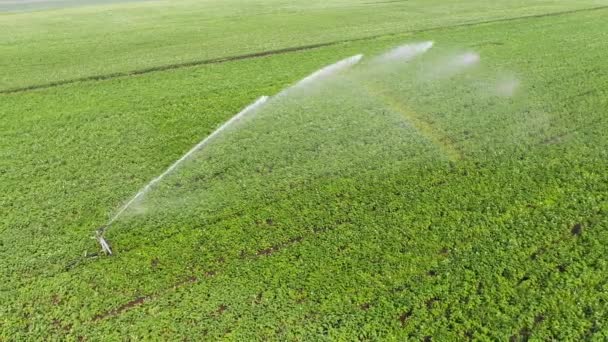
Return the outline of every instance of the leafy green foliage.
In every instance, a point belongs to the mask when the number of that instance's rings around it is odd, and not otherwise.
[[[90,339],[175,339],[180,338],[253,340],[258,339],[424,339],[431,335],[434,340],[551,338],[562,340],[606,337],[606,298],[607,189],[606,88],[608,77],[602,66],[606,43],[597,37],[606,26],[603,12],[584,13],[484,25],[338,45],[316,50],[97,82],[87,82],[33,92],[2,95],[0,128],[7,139],[0,139],[2,284],[0,288],[2,338],[82,337]],[[107,233],[118,255],[111,257],[82,257],[99,249],[90,237],[113,209],[231,115],[260,95],[271,95],[322,66],[358,52],[372,56],[401,42],[434,39],[438,49],[408,65],[384,69],[369,62],[314,89],[299,89],[272,101],[267,107],[229,132],[155,189],[139,208],[144,214],[130,213]],[[483,64],[461,75],[425,83],[418,71],[432,68],[434,61],[449,53],[450,47],[478,50]],[[520,92],[510,97],[493,94],[493,81],[510,72],[521,81]]]

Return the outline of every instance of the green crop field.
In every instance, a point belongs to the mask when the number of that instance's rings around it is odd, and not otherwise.
[[[434,0],[385,1],[371,0],[136,1],[0,0],[0,340],[423,340],[608,340],[608,77],[608,0],[532,0],[528,1]],[[266,103],[224,130],[157,183],[104,231],[114,254],[105,255],[94,235],[142,188],[230,118],[261,96],[271,96]],[[319,69],[358,54],[365,55],[358,64],[302,83],[298,82]],[[396,47],[432,41],[434,47],[409,59],[386,57]]]

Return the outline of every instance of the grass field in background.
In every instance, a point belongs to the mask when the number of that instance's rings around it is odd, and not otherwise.
[[[604,67],[607,9],[413,33],[399,34],[274,55],[0,95],[0,260],[0,337],[9,340],[31,338],[138,339],[392,339],[567,339],[606,338],[606,267],[607,158],[606,119],[608,74]],[[371,4],[349,1],[305,3],[262,1],[224,5],[219,2],[149,2],[5,14],[0,15],[2,68],[2,89],[6,89],[205,59],[396,32],[607,5],[603,2],[537,1],[521,6],[519,2],[396,2]],[[319,68],[356,53],[365,53],[368,61],[312,92],[273,101],[259,115],[228,133],[151,193],[149,213],[120,220],[108,233],[117,255],[92,259],[83,255],[99,252],[92,234],[122,203],[205,136],[257,97],[274,94]],[[425,88],[408,80],[416,74],[410,69],[373,69],[371,58],[399,44],[435,40],[435,48],[411,67],[456,50],[479,52],[483,62],[477,71]],[[521,93],[513,98],[479,95],[476,80],[490,80],[508,73],[521,81]],[[437,146],[438,141],[459,153],[455,159]]]
[[[284,0],[228,1],[186,1],[129,2],[104,6],[90,6],[3,15],[0,24],[0,53],[3,57],[0,76],[0,89],[5,90],[80,78],[189,62],[344,40],[446,26],[597,7],[605,5],[604,1],[592,0],[571,1],[555,0],[541,0],[527,1],[525,6],[515,0],[488,3],[484,1],[399,1],[385,2],[341,0],[296,2]]]

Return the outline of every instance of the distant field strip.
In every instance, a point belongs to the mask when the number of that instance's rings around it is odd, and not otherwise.
[[[0,94],[9,94],[49,88],[80,82],[99,81],[124,77],[134,76],[156,72],[203,65],[225,63],[233,61],[283,54],[321,48],[341,44],[375,39],[403,34],[411,34],[429,32],[462,27],[469,27],[479,25],[547,17],[602,10],[608,9],[608,5],[594,7],[555,12],[489,20],[441,26],[397,32],[387,33],[351,39],[337,40],[329,42],[284,48],[231,56],[200,60],[157,66],[129,71],[89,76],[21,87],[0,90]]]
[[[141,75],[154,72],[165,71],[182,68],[192,67],[209,64],[216,64],[234,61],[282,54],[319,48],[339,44],[347,41],[332,42],[280,49],[276,50],[272,50],[240,55],[216,58],[175,64],[165,65],[124,72],[120,72],[102,75],[98,75],[60,81],[50,83],[10,89],[0,90],[0,94],[8,94],[55,87],[74,83],[92,81],[100,81],[124,77]]]

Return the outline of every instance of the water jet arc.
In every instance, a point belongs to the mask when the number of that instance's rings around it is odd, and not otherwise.
[[[362,53],[357,55],[352,56],[339,61],[335,63],[322,68],[306,77],[298,82],[295,86],[305,85],[343,70],[348,68],[360,62],[363,57]]]
[[[385,62],[404,61],[408,61],[420,55],[425,53],[429,50],[434,46],[434,41],[427,41],[425,42],[409,44],[402,45],[393,49],[374,59],[375,62]]]
[[[267,96],[262,96],[255,101],[225,123],[196,145],[170,166],[160,175],[152,180],[133,196],[129,201],[124,204],[108,222],[108,223],[97,230],[97,239],[105,252],[108,254],[112,254],[108,244],[103,236],[109,227],[132,205],[139,199],[143,197],[153,186],[159,182],[193,154],[205,146],[214,138],[221,133],[227,128],[248,114],[254,111],[266,102],[270,98]]]
[[[96,237],[102,249],[106,254],[111,255],[112,253],[109,243],[105,240],[104,235],[111,225],[128,209],[138,200],[142,198],[151,188],[180,165],[184,161],[194,153],[201,149],[216,136],[232,124],[253,111],[269,100],[269,96],[262,96],[229,120],[195,146],[174,163],[160,175],[152,180],[147,184],[119,209],[113,217],[109,220],[107,224],[97,229],[96,233]],[[361,53],[347,58],[320,69],[301,80],[292,87],[296,87],[309,84],[334,74],[350,67],[356,64],[364,57]],[[286,90],[276,95],[277,96],[285,94]]]

